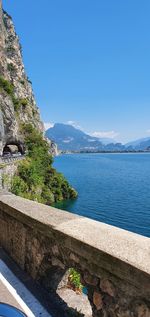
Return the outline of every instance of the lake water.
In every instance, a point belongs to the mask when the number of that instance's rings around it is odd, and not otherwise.
[[[55,157],[54,166],[59,171],[63,173],[72,185],[78,192],[78,198],[74,201],[68,201],[57,205],[59,208],[94,219],[150,237],[150,154],[146,153],[145,154],[140,154],[71,154]]]

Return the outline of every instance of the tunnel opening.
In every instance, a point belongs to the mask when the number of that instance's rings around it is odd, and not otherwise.
[[[2,155],[5,156],[19,155],[23,155],[25,154],[25,150],[23,144],[15,142],[9,142],[11,143],[6,143],[3,149],[3,151]]]

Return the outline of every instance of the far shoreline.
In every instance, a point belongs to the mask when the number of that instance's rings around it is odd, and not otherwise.
[[[62,151],[62,152],[60,151],[58,156],[63,155],[69,155],[84,154],[150,154],[150,151],[106,151],[108,152],[104,151],[100,151],[94,152],[88,151],[90,152],[84,151]]]

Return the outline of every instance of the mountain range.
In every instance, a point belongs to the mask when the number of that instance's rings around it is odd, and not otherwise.
[[[136,150],[138,151],[139,150],[147,150],[150,146],[150,137],[146,137],[148,138],[144,138],[133,141],[126,144],[126,147],[131,147]]]
[[[56,123],[53,127],[49,128],[46,132],[46,137],[53,140],[57,143],[59,149],[63,151],[106,151],[121,151],[125,149],[124,145],[120,143],[115,143],[111,142],[111,140],[104,138],[104,139],[96,137],[89,135],[82,131],[68,124]]]
[[[105,139],[91,136],[69,124],[56,123],[53,127],[49,128],[46,132],[46,137],[51,140],[52,140],[56,143],[57,143],[59,149],[63,151],[86,151],[90,152],[103,151],[131,151],[148,150],[150,146],[150,138],[146,138],[137,140],[126,144],[118,143],[113,140],[104,138]]]

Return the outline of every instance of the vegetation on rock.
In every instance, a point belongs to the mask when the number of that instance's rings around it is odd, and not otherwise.
[[[0,77],[0,89],[5,91],[8,95],[13,96],[14,92],[14,88],[12,84],[7,80],[5,79],[1,76]]]
[[[81,283],[81,278],[80,273],[77,272],[74,268],[70,268],[69,271],[68,286],[68,287],[72,289],[78,293],[80,293],[78,294],[82,293],[83,289],[83,285]]]
[[[6,144],[11,145],[16,144],[20,149],[19,145],[25,143],[27,151],[27,157],[18,164],[17,172],[12,181],[12,192],[23,197],[38,201],[49,205],[62,200],[75,198],[77,195],[76,191],[72,188],[62,174],[58,173],[52,166],[53,160],[51,154],[49,153],[50,147],[42,135],[43,127],[33,94],[31,82],[26,75],[22,59],[21,48],[18,37],[15,31],[11,18],[6,12],[2,10],[2,6],[0,6],[0,14],[3,19],[0,24],[0,38],[2,46],[2,57],[0,61],[0,95],[1,99],[0,112],[0,132],[1,136],[0,151],[0,155],[2,155]]]
[[[17,173],[14,177],[12,183],[12,192],[17,195],[49,205],[53,204],[55,202],[61,201],[65,199],[73,199],[77,197],[77,193],[69,184],[63,175],[59,173],[52,167],[53,159],[49,151],[49,145],[43,137],[42,133],[38,132],[31,124],[23,124],[22,128],[24,135],[27,152],[28,153],[25,160],[24,160],[18,165],[18,169]]]
[[[7,64],[8,71],[13,72],[17,71],[16,70],[15,65],[14,67],[13,63],[8,63],[10,64]]]
[[[5,79],[1,76],[0,77],[0,89],[6,92],[11,98],[14,106],[14,110],[17,112],[19,111],[21,106],[24,108],[28,105],[28,100],[25,98],[20,98],[20,99],[15,97],[14,91],[14,87],[12,83]]]

